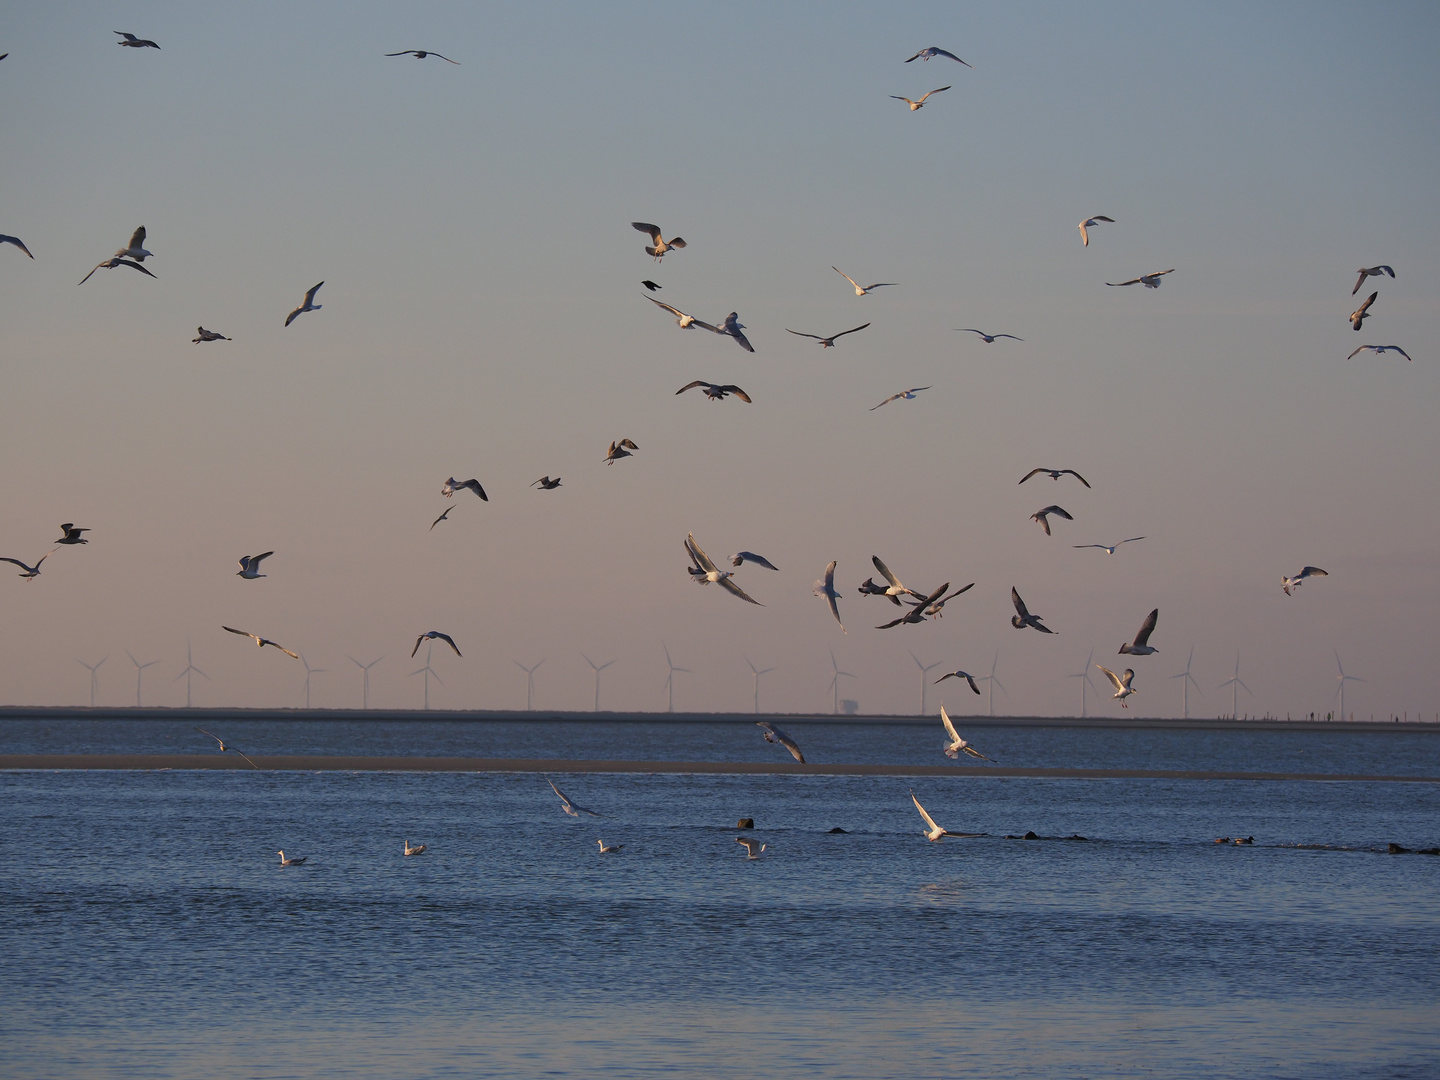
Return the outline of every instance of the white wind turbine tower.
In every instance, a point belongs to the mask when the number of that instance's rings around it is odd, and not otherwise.
[[[153,661],[141,665],[127,649],[126,653],[136,668],[137,672],[137,696],[136,700],[137,708],[141,706],[141,677],[144,669],[159,663],[162,661]]]
[[[424,709],[429,711],[428,684],[432,676],[443,686],[443,681],[433,669],[430,664],[433,646],[427,646],[427,656],[425,666],[410,673],[410,676],[424,674]]]
[[[759,714],[758,700],[759,680],[761,675],[772,672],[777,668],[756,669],[752,662],[748,661],[748,657],[743,657],[752,672],[754,680],[754,710],[755,714]]]
[[[1191,675],[1190,669],[1193,658],[1193,646],[1192,644],[1185,671],[1168,677],[1172,679],[1177,678],[1182,678],[1182,695],[1183,715],[1185,719],[1189,719],[1188,704],[1188,690],[1190,685],[1194,685],[1198,693],[1203,695],[1198,684]],[[1238,674],[1238,662],[1237,664],[1237,676]]]
[[[1081,691],[1081,718],[1085,718],[1087,714],[1086,697],[1086,690],[1087,684],[1091,692],[1096,690],[1090,679],[1090,672],[1093,659],[1093,647],[1087,658],[1084,669],[1079,673],[1066,676],[1081,679],[1080,687]]]
[[[108,659],[108,655],[100,661],[93,665],[88,664],[83,661],[77,659],[77,663],[89,670],[90,674],[90,707],[94,709],[98,682],[97,672],[99,667]]]
[[[186,678],[186,708],[192,708],[191,687],[191,674],[198,674],[208,679],[208,675],[193,665],[190,643],[187,639],[187,664],[185,668],[173,681],[177,681],[181,678]]]
[[[691,673],[690,670],[675,666],[668,652],[668,648],[662,640],[662,647],[667,661],[668,671],[666,683],[667,695],[667,711],[673,713],[673,676],[677,673]]]
[[[922,665],[913,652],[909,652],[912,658],[922,673],[922,684],[921,707],[918,715],[922,716],[926,715],[926,696],[929,684],[928,677],[928,672],[935,667],[940,665],[943,661],[937,661],[928,666]]]
[[[306,672],[306,676],[304,685],[305,703],[305,707],[308,711],[311,707],[310,700],[310,684],[311,676],[316,673],[323,673],[328,669],[315,669],[310,667],[307,660],[302,652],[300,656]]]
[[[985,681],[988,685],[987,689],[988,697],[988,715],[994,717],[993,702],[993,691],[997,685],[1003,693],[1008,693],[996,675],[996,668],[998,664],[998,649],[992,661],[992,668],[989,675],[976,679],[977,683]]]
[[[1346,675],[1343,670],[1337,650],[1335,654],[1338,672],[1337,679],[1338,685],[1337,690],[1340,708],[1339,719],[1343,722],[1346,718],[1344,695],[1345,683],[1349,681],[1366,682],[1362,678]]]
[[[518,661],[513,661],[523,670],[527,673],[527,711],[533,711],[532,707],[534,684],[533,676],[536,669],[544,663],[546,658],[541,658],[543,659],[531,667],[527,668]],[[598,696],[598,684],[597,686],[597,698]]]
[[[830,655],[832,666],[832,679],[830,685],[832,692],[832,713],[838,715],[839,710],[838,705],[838,678],[843,677],[856,678],[852,673],[841,671],[831,648]]]
[[[597,665],[582,653],[582,656],[591,667],[594,674],[594,698],[593,711],[598,712],[600,680],[599,676],[601,671],[610,666],[617,661],[613,660],[605,663],[606,664]]]
[[[368,709],[369,672],[371,668],[379,663],[383,658],[383,656],[367,664],[362,664],[357,660],[352,657],[348,657],[356,666],[361,668],[363,673],[362,705],[362,709]]]
[[[1232,689],[1232,711],[1231,720],[1238,719],[1238,689],[1243,688],[1253,697],[1253,692],[1239,679],[1239,655],[1237,651],[1234,676],[1220,685],[1221,689],[1229,685]]]

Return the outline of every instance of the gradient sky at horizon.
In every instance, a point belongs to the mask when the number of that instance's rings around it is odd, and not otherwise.
[[[520,708],[535,660],[537,708],[588,709],[594,682],[582,654],[604,663],[603,708],[664,709],[664,641],[678,665],[677,709],[746,710],[757,664],[767,711],[828,711],[832,650],[863,712],[915,712],[921,661],[986,673],[998,651],[997,714],[1075,714],[1085,656],[1107,665],[1158,605],[1157,656],[1138,658],[1132,713],[1179,715],[1181,670],[1193,645],[1197,715],[1225,714],[1238,651],[1242,714],[1327,712],[1340,653],[1355,716],[1439,712],[1440,482],[1437,472],[1440,83],[1433,62],[1440,12],[1425,4],[773,5],[470,5],[12,5],[0,17],[0,231],[23,237],[36,259],[1,245],[0,554],[34,561],[68,520],[92,528],[88,547],[58,549],[31,584],[0,570],[0,703],[87,704],[90,663],[102,657],[99,704],[134,702],[129,650],[146,662],[146,704],[183,704],[186,640],[194,647],[197,705],[276,707],[302,703],[303,667],[221,631],[239,625],[306,653],[316,707],[359,705],[361,676],[346,657],[373,660],[372,707],[418,707],[416,634],[449,631],[466,655],[435,654],[435,708]],[[876,553],[914,586],[977,583],[940,621],[879,632],[891,605],[854,594]],[[736,578],[764,607],[688,583],[685,533],[717,559],[743,548],[767,554],[782,572],[743,567]],[[706,320],[737,310],[757,351],[675,324],[642,298],[645,277],[665,286],[659,297]],[[157,281],[120,269],[74,284],[144,224]],[[652,220],[691,245],[655,266],[631,220]],[[481,478],[491,502],[462,493],[449,520],[428,532],[449,475]],[[844,636],[810,586],[832,558],[843,593]],[[743,385],[755,404],[674,395],[693,378]],[[1012,584],[1058,634],[1012,630]],[[961,715],[985,706],[951,680],[928,698]],[[1053,501],[1075,514],[1047,539],[1028,515]],[[1094,487],[1042,478],[1015,484],[1033,466],[1075,467]],[[273,549],[261,582],[234,577],[239,555]],[[1350,297],[1356,267],[1379,262],[1398,273]],[[1286,598],[1278,580],[1309,563],[1330,571]],[[635,458],[604,467],[605,446],[626,435],[641,446]],[[828,334],[872,322],[824,351],[784,329]],[[862,280],[901,283],[858,299],[831,264]],[[975,65],[902,60],[934,43]],[[1373,287],[1381,296],[1358,335],[1345,318]],[[1103,285],[1172,267],[1161,290]],[[322,311],[281,323],[317,280]],[[917,113],[890,99],[952,84]],[[1403,345],[1404,358],[1347,355],[1361,343]],[[162,50],[117,48],[113,29],[156,39]],[[1112,556],[1072,547],[1146,535]],[[382,53],[435,48],[463,66]],[[896,390],[929,384],[916,400],[869,408]],[[954,327],[1019,334],[989,346]],[[1107,213],[1085,250],[1075,222]],[[194,346],[197,323],[235,340]],[[542,474],[564,478],[554,493],[526,487]]]

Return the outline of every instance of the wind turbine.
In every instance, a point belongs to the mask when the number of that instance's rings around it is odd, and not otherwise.
[[[668,652],[668,648],[662,640],[662,648],[665,652],[668,668],[666,684],[667,694],[667,711],[673,713],[673,676],[677,673],[691,673],[689,669],[680,668],[674,665]]]
[[[304,686],[305,700],[305,709],[310,710],[310,680],[312,675],[316,673],[323,673],[327,669],[314,669],[310,667],[302,651],[301,656],[302,663],[305,667],[306,675]]]
[[[918,715],[926,715],[926,693],[928,689],[928,671],[939,665],[944,661],[937,661],[928,666],[922,665],[913,652],[909,652],[912,658],[922,672],[922,684],[921,707],[920,711]]]
[[[429,711],[428,688],[429,679],[433,676],[443,686],[443,680],[435,673],[430,664],[433,645],[427,647],[427,655],[425,667],[410,673],[410,677],[424,673],[424,709]]]
[[[545,662],[545,657],[541,660],[531,667],[527,668],[518,661],[514,661],[519,667],[527,673],[527,711],[532,711],[533,692],[534,686],[533,675],[535,670]],[[597,686],[597,698],[598,696],[598,684]]]
[[[599,686],[600,684],[599,673],[607,667],[617,661],[613,660],[600,665],[597,665],[582,653],[582,657],[584,657],[594,673],[594,698],[593,711],[598,712],[599,698]]]
[[[988,714],[992,717],[994,716],[993,705],[993,692],[995,687],[999,686],[1003,693],[1008,693],[995,674],[998,663],[998,649],[993,659],[991,673],[975,681],[988,683]]]
[[[97,672],[99,667],[108,659],[108,655],[100,661],[93,665],[88,664],[83,661],[77,659],[77,663],[89,670],[90,674],[90,707],[94,709],[98,682]]]
[[[748,657],[743,657],[750,668],[754,679],[754,710],[755,714],[759,714],[758,700],[759,679],[762,675],[776,670],[776,668],[756,669],[752,662],[748,661]]]
[[[178,681],[182,677],[186,679],[186,708],[192,708],[191,689],[191,674],[198,674],[208,679],[208,675],[193,665],[190,643],[187,639],[187,665],[173,681]]]
[[[1091,664],[1093,660],[1093,647],[1081,673],[1066,675],[1069,677],[1081,679],[1081,696],[1082,702],[1081,717],[1085,719],[1087,715],[1086,702],[1086,689],[1087,685],[1092,692],[1096,690],[1090,679]]]
[[[1232,712],[1231,719],[1238,719],[1238,688],[1244,688],[1249,693],[1253,694],[1248,687],[1240,680],[1238,672],[1239,668],[1239,655],[1237,650],[1235,669],[1235,673],[1233,677],[1220,685],[1221,689],[1229,685],[1232,689]]]
[[[1344,721],[1346,715],[1345,711],[1344,694],[1345,683],[1349,681],[1366,682],[1362,678],[1346,675],[1343,670],[1337,650],[1335,656],[1339,673],[1337,677],[1338,686],[1337,691],[1339,697],[1340,709],[1339,720]]]
[[[832,707],[833,714],[838,715],[838,680],[841,676],[855,678],[854,674],[841,671],[831,648],[830,655],[832,663],[832,678],[830,686],[833,698]]]
[[[362,669],[363,675],[362,709],[368,709],[368,691],[369,669],[379,663],[384,657],[378,658],[369,664],[362,664],[357,660],[352,657],[348,657],[354,664]]]
[[[1188,704],[1188,687],[1193,684],[1198,692],[1203,696],[1198,683],[1191,677],[1190,669],[1193,658],[1193,644],[1192,646],[1185,670],[1168,678],[1182,678],[1182,692],[1183,714],[1185,719],[1189,719]],[[1238,654],[1237,656],[1237,676],[1238,674]]]
[[[141,676],[145,668],[160,663],[161,661],[154,661],[144,664],[140,664],[128,650],[125,651],[136,668],[137,672],[137,708],[141,706]]]

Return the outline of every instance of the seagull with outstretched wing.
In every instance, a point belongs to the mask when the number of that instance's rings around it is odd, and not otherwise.
[[[759,602],[752,598],[732,580],[732,572],[720,570],[694,540],[693,534],[688,534],[685,544],[687,550],[698,571],[691,570],[692,580],[701,584],[717,583],[728,591],[749,603],[761,606]]]
[[[856,296],[864,296],[874,289],[881,287],[894,286],[899,283],[890,283],[884,282],[876,283],[864,286],[859,285],[855,280],[845,273],[832,265],[832,269],[846,278],[854,288]]]
[[[977,758],[993,762],[994,760],[987,757],[974,748],[964,739],[960,736],[942,704],[940,708],[940,718],[950,741],[944,748],[945,756],[956,760],[961,752]],[[978,690],[971,679],[971,686],[978,695]]]
[[[412,651],[412,659],[418,651],[419,644],[427,640],[441,640],[448,643],[457,656],[463,656],[451,637],[447,634],[433,630],[425,633],[417,637],[415,645]]]
[[[794,331],[787,328],[787,331],[797,336],[803,336],[817,340],[822,348],[829,348],[834,346],[835,342],[839,337],[865,329],[871,324],[867,322],[866,324],[844,331],[828,337]]]
[[[848,634],[843,625],[838,610],[838,604],[839,594],[834,587],[834,577],[837,561],[832,560],[825,569],[823,578],[816,581],[813,587],[813,595],[826,598],[833,616],[844,633]]]
[[[772,723],[767,721],[755,722],[764,730],[764,737],[767,742],[782,745],[800,763],[805,764],[805,759],[797,743],[785,732]]]
[[[1158,288],[1162,283],[1163,276],[1174,272],[1174,268],[1165,271],[1143,274],[1133,279],[1118,283],[1106,282],[1107,286],[1122,287],[1141,283],[1145,288],[1152,289]]]
[[[1012,601],[1017,613],[1011,620],[1013,626],[1018,629],[1022,629],[1028,626],[1044,633],[1051,634],[1056,633],[1042,624],[1040,616],[1031,614],[1016,589],[1012,585]]]
[[[295,659],[300,659],[299,654],[288,649],[274,641],[252,633],[222,625],[222,629],[234,634],[250,638],[256,642],[258,648],[262,648],[268,645],[276,648],[287,655]]]
[[[903,96],[897,95],[889,95],[893,99],[905,101],[909,107],[910,111],[916,111],[923,107],[927,99],[935,93],[941,92],[950,89],[950,86],[945,86],[928,92],[916,101]]]
[[[1073,520],[1072,515],[1057,505],[1050,505],[1031,515],[1031,519],[1039,523],[1047,536],[1051,535],[1051,530],[1049,522],[1049,515],[1054,514],[1066,520]]]
[[[926,62],[933,57],[942,56],[961,63],[968,67],[973,67],[954,54],[944,49],[932,46],[921,50],[905,61],[906,64],[918,59]]]
[[[1148,645],[1149,638],[1155,629],[1158,618],[1158,607],[1149,613],[1132,643],[1123,643],[1117,654],[1148,655],[1158,652],[1157,648]]]

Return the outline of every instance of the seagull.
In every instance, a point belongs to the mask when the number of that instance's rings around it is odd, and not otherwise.
[[[851,283],[855,290],[856,297],[866,295],[872,290],[879,287],[895,286],[899,283],[888,283],[884,282],[871,284],[866,286],[861,286],[852,278],[832,265],[832,269],[834,270]]]
[[[729,592],[750,603],[762,606],[752,598],[732,580],[732,572],[720,571],[694,540],[693,534],[688,534],[685,546],[697,569],[692,572],[692,580],[701,584],[718,583]]]
[[[926,616],[937,618],[943,617],[943,607],[947,602],[972,589],[975,583],[973,582],[956,590],[952,593],[937,600],[927,606],[917,601],[906,601],[913,605],[923,608]]]
[[[682,329],[690,329],[696,326],[709,330],[715,333],[725,333],[715,325],[702,321],[652,297],[644,297],[648,300],[676,316],[676,324]]]
[[[137,262],[133,262],[116,256],[97,264],[77,285],[83,285],[93,274],[97,270],[102,268],[111,269],[121,266],[131,267],[153,278],[157,277]]]
[[[561,485],[561,478],[557,476],[553,480],[547,475],[528,486],[537,486],[543,490],[553,490]]]
[[[1380,346],[1372,345],[1362,345],[1351,353],[1347,359],[1352,359],[1362,351],[1373,351],[1377,356],[1389,351],[1395,351],[1406,358],[1408,362],[1412,360],[1402,347],[1391,345]]]
[[[1282,576],[1282,588],[1286,595],[1292,595],[1293,590],[1298,588],[1307,578],[1318,576],[1328,576],[1327,572],[1317,567],[1311,566],[1305,566],[1300,572],[1293,576]]]
[[[73,523],[63,523],[61,526],[63,537],[53,542],[58,545],[67,545],[88,544],[88,540],[82,538],[80,534],[91,530],[87,528],[76,528]]]
[[[966,671],[957,669],[956,671],[947,673],[935,681],[936,684],[952,677],[964,679],[975,694],[981,694],[975,681],[975,677]]]
[[[977,334],[986,343],[993,343],[999,338],[1008,338],[1019,341],[1024,341],[1013,334],[1003,333],[991,335],[974,328],[955,328],[955,332],[972,332]]]
[[[1118,651],[1119,654],[1148,655],[1158,652],[1156,648],[1149,646],[1148,641],[1155,628],[1158,617],[1158,608],[1152,610],[1144,621],[1133,642],[1123,644]]]
[[[900,605],[899,596],[906,594],[920,599],[922,595],[903,585],[878,556],[872,556],[872,563],[889,584],[889,588],[885,590],[884,595],[889,596],[894,604]]]
[[[1374,291],[1349,318],[1355,331],[1359,331],[1365,319],[1369,317],[1368,310],[1378,297],[1378,291]]]
[[[578,805],[570,799],[551,781],[547,777],[547,781],[561,801],[563,810],[568,815],[577,818],[583,813],[598,817],[603,815]]]
[[[0,557],[0,561],[9,562],[21,568],[24,572],[18,575],[30,581],[39,576],[40,572],[40,566],[50,554],[53,554],[53,550],[46,555],[41,557],[33,567],[30,566],[17,559],[5,557]]]
[[[632,222],[632,227],[637,230],[649,234],[654,246],[645,248],[647,254],[653,256],[656,262],[660,262],[665,254],[674,249],[679,249],[687,246],[686,242],[680,237],[674,237],[668,242],[664,240],[659,227],[652,224],[640,222]]]
[[[798,336],[804,336],[817,340],[822,348],[828,348],[833,347],[835,342],[839,337],[865,329],[872,324],[867,323],[852,329],[841,332],[829,337],[822,337],[818,335],[798,332],[786,328],[787,331]]]
[[[1073,520],[1072,516],[1062,508],[1056,505],[1049,505],[1031,516],[1031,520],[1037,521],[1043,528],[1047,536],[1051,534],[1048,515],[1055,514],[1067,520]]]
[[[1012,625],[1019,630],[1029,626],[1043,633],[1052,634],[1056,632],[1044,626],[1041,621],[1042,617],[1031,614],[1015,588],[1012,585],[1012,602],[1016,609],[1017,613],[1012,619]]]
[[[804,764],[805,760],[803,754],[793,738],[772,723],[767,721],[756,722],[756,725],[764,729],[764,737],[767,742],[773,744],[778,743],[788,750],[797,762]]]
[[[1387,265],[1380,265],[1374,267],[1358,269],[1358,277],[1352,292],[1352,296],[1359,292],[1358,290],[1364,282],[1367,276],[1380,276],[1387,273],[1393,280],[1395,276],[1393,269]]]
[[[403,51],[384,55],[388,57],[411,55],[418,59],[422,60],[430,56],[434,56],[453,64],[459,65],[459,62],[453,61],[437,52],[422,50],[405,50]]]
[[[951,742],[943,748],[946,756],[952,759],[956,759],[962,751],[966,754],[977,758],[993,762],[993,760],[982,754],[959,735],[942,704],[940,708],[940,717],[944,728]],[[972,689],[978,694],[979,692],[971,680]]]
[[[415,646],[412,650],[412,658],[417,654],[419,644],[428,639],[433,640],[443,640],[454,650],[457,656],[462,656],[457,646],[449,635],[433,630],[419,636],[416,641]]]
[[[121,46],[138,48],[143,47],[149,47],[159,50],[160,46],[152,40],[138,38],[133,34],[125,32],[116,31],[112,32],[120,36],[125,40],[115,43]]]
[[[1150,289],[1158,288],[1163,283],[1161,279],[1164,275],[1175,272],[1173,267],[1170,270],[1145,274],[1133,279],[1119,283],[1105,283],[1109,286],[1122,287],[1139,283]]]
[[[16,237],[3,234],[0,234],[0,243],[10,243],[18,248],[33,259],[33,255],[22,241]]]
[[[216,740],[222,753],[227,752],[233,752],[237,754],[241,757],[255,769],[261,768],[256,763],[236,747],[226,744],[223,739],[204,729],[196,727],[196,730]]]
[[[1038,474],[1046,474],[1056,481],[1062,475],[1067,474],[1075,476],[1086,488],[1092,487],[1080,474],[1072,469],[1061,469],[1035,468],[1028,473],[1017,483],[1022,484]]]
[[[923,819],[930,828],[923,831],[927,839],[932,842],[939,842],[943,837],[957,835],[951,833],[937,825],[912,792],[912,800]]]
[[[145,258],[154,255],[143,247],[148,230],[142,226],[135,230],[127,246],[118,250],[113,254],[117,258],[129,258],[142,263]]]
[[[928,92],[917,101],[904,96],[890,95],[891,98],[904,101],[908,104],[910,111],[916,111],[923,107],[926,100],[935,93],[944,91],[950,89],[950,86],[945,86]]]
[[[768,559],[755,553],[747,551],[742,551],[730,556],[732,566],[738,567],[747,561],[757,564],[773,571],[779,571]]]
[[[767,849],[767,845],[752,838],[744,837],[736,837],[736,843],[744,846],[747,851],[747,859],[751,860],[755,860],[759,858],[759,854],[763,852]]]
[[[206,330],[202,325],[196,329],[199,336],[193,339],[193,343],[210,342],[220,340],[230,341],[231,339],[219,333]]]
[[[751,403],[752,399],[740,388],[733,384],[719,385],[696,379],[676,392],[677,396],[695,387],[704,387],[706,397],[713,401],[720,401],[728,395],[732,394],[746,403]]]
[[[319,288],[323,286],[323,281],[310,288],[306,293],[303,304],[288,315],[284,325],[288,327],[293,320],[301,314],[310,311],[320,310],[322,305],[312,303]]]
[[[931,385],[922,387],[914,388],[891,395],[876,406],[872,407],[869,411],[873,411],[892,401],[899,399],[911,400],[915,398],[919,392],[930,389]]]
[[[937,56],[943,56],[959,62],[968,67],[973,67],[954,54],[941,48],[932,46],[921,50],[904,62],[908,63],[918,59],[927,62],[931,58]]]
[[[940,589],[930,596],[921,598],[920,602],[913,604],[908,612],[888,623],[876,627],[876,629],[887,629],[903,623],[917,624],[925,620],[927,613],[926,609],[936,602],[948,590],[950,582],[946,582]]]
[[[236,575],[248,579],[255,579],[269,576],[258,573],[259,567],[262,560],[274,554],[273,550],[254,556],[244,555],[237,561],[241,569]]]
[[[1121,541],[1114,545],[1093,544],[1081,545],[1073,545],[1076,549],[1085,548],[1098,548],[1105,551],[1108,554],[1113,555],[1117,549],[1125,543],[1146,539],[1145,535],[1140,537],[1130,538]]]
[[[861,596],[869,595],[888,596],[887,588],[876,584],[872,577],[867,579],[857,590]]]
[[[278,853],[280,857],[282,867],[297,866],[304,864],[308,857],[302,857],[286,858],[282,848]]]
[[[638,445],[628,438],[624,438],[617,442],[612,442],[605,458],[605,464],[608,465],[621,458],[633,455],[629,451],[638,449]]]
[[[607,846],[602,839],[597,840],[599,847],[599,854],[608,854],[619,853],[622,849],[624,845],[615,845]]]
[[[1115,220],[1103,215],[1097,215],[1087,218],[1078,225],[1082,235],[1082,246],[1088,247],[1088,227],[1092,227],[1101,222],[1114,223]]]
[[[269,644],[293,658],[300,659],[298,654],[273,641],[251,633],[222,625],[222,629],[237,635],[249,637],[254,640],[260,649]]]
[[[753,348],[746,337],[741,331],[746,327],[738,321],[738,313],[733,311],[724,320],[718,332],[731,336],[748,352],[754,353]]]
[[[640,283],[650,291],[657,291],[663,287],[651,280],[645,279]]]
[[[403,853],[405,857],[421,855],[427,850],[427,845],[423,844],[412,847],[406,839],[404,843]]]
[[[837,561],[833,560],[826,567],[823,578],[815,582],[813,588],[813,595],[825,597],[828,601],[831,610],[843,633],[848,633],[845,629],[839,615],[837,602],[840,594],[834,589],[834,575]]]
[[[1129,708],[1125,700],[1129,696],[1137,692],[1131,685],[1135,674],[1133,670],[1128,668],[1124,671],[1123,675],[1119,675],[1102,665],[1094,665],[1107,676],[1117,692],[1111,696],[1113,700],[1119,700],[1122,708]]]
[[[449,514],[454,509],[453,505],[449,507],[438,517],[435,520],[427,531],[433,531],[433,528],[442,521],[446,520]]]
[[[473,491],[482,501],[488,501],[488,497],[477,479],[473,478],[462,483],[452,476],[442,486],[441,492],[445,497],[450,498],[459,491],[468,489]]]

